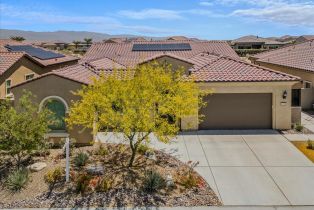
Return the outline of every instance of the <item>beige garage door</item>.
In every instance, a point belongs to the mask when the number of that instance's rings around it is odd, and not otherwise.
[[[265,129],[272,128],[272,94],[263,93],[255,94],[244,94],[240,93],[238,94],[215,94],[208,96],[206,96],[204,100],[207,102],[207,106],[200,110],[200,114],[204,115],[203,120],[200,124],[199,127],[200,130],[211,129]]]

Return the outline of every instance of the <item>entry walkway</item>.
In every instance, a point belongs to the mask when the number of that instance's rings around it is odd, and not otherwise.
[[[200,162],[196,169],[206,180],[222,201],[224,205],[231,206],[269,206],[314,205],[314,164],[309,160],[300,152],[283,136],[272,130],[260,130],[258,131],[208,131],[186,132],[181,134],[168,145],[158,142],[154,136],[152,136],[152,144],[154,148],[161,150],[170,154],[185,162],[189,160]],[[105,135],[100,133],[98,136],[101,141],[106,142],[121,142],[121,137],[110,134]]]

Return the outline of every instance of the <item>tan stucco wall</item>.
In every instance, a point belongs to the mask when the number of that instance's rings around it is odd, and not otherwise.
[[[272,99],[273,103],[272,110],[273,120],[272,125],[273,129],[291,129],[291,87],[296,83],[294,82],[248,82],[238,83],[232,82],[228,83],[222,82],[224,83],[199,83],[200,89],[209,89],[213,90],[213,94],[218,93],[272,93]],[[182,119],[181,125],[183,130],[187,129],[190,130],[198,130],[198,116],[189,116],[188,118]],[[282,95],[285,90],[287,91],[288,95],[286,99],[282,99]],[[184,126],[189,125],[189,128]]]
[[[0,98],[4,98],[6,97],[5,90],[5,81],[9,79],[11,79],[11,86],[18,84],[25,81],[25,75],[33,73],[37,76],[41,74],[46,73],[40,66],[34,63],[27,59],[28,58],[23,57],[2,75],[1,74],[0,81]]]
[[[301,78],[301,80],[305,80],[311,82],[312,82],[312,88],[310,89],[302,89],[301,92],[301,107],[304,109],[310,109],[312,108],[312,104],[314,104],[314,72],[310,72],[298,69],[286,67],[281,66],[272,64],[255,61],[256,64],[269,68],[282,72],[297,76]]]
[[[72,93],[72,92],[82,88],[82,84],[69,80],[54,75],[50,75],[16,87],[12,89],[14,97],[15,103],[17,103],[23,92],[23,89],[30,91],[36,96],[35,102],[39,104],[44,98],[51,96],[56,96],[60,97],[65,100],[70,108],[72,101],[76,101],[80,98]],[[66,131],[70,134],[70,138],[75,138],[78,143],[87,143],[91,141],[92,137],[91,130],[87,129],[82,131],[82,128],[75,127],[71,131],[68,127]]]

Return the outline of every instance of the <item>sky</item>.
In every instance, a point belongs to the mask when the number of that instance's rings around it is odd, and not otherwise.
[[[60,30],[75,31],[88,31],[112,34],[112,35],[123,34],[132,34],[142,36],[164,36],[181,35],[205,39],[232,39],[251,34],[263,37],[280,36],[288,34],[293,35],[314,34],[314,0],[109,0],[13,0],[0,0],[0,29],[16,29],[34,31],[56,31]]]

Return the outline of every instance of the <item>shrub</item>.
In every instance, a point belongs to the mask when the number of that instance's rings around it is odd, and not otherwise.
[[[75,188],[78,193],[82,193],[86,192],[89,186],[90,182],[90,181],[92,178],[91,176],[86,173],[81,173],[83,174],[80,174],[76,177],[75,182]]]
[[[50,197],[52,191],[56,183],[61,182],[63,178],[63,174],[62,169],[61,167],[58,167],[54,169],[47,172],[44,177],[44,181],[49,185],[49,191],[47,197]]]
[[[138,147],[138,153],[142,154],[140,155],[145,155],[147,151],[151,150],[150,149],[148,145],[144,144],[140,144]]]
[[[75,166],[80,168],[81,167],[85,166],[89,158],[87,154],[82,152],[79,153],[75,156],[74,161]]]
[[[160,189],[164,187],[165,185],[165,179],[157,172],[153,170],[150,170],[145,172],[145,177],[143,183],[143,187],[144,191],[148,192],[149,193],[155,192]]]
[[[307,148],[310,149],[314,149],[314,142],[312,140],[308,140],[307,143]]]
[[[179,181],[184,187],[188,189],[199,186],[201,180],[198,177],[194,172],[194,168],[199,164],[199,162],[195,162],[189,161],[187,162],[188,168],[186,171],[184,171],[183,175],[180,175],[179,177]]]
[[[295,125],[295,130],[299,132],[302,132],[304,128],[304,126],[298,123]]]
[[[10,174],[9,175],[6,181],[6,184],[9,190],[14,191],[19,191],[23,188],[24,188],[27,183],[29,179],[29,174],[27,169],[19,169],[15,171],[14,171]]]
[[[112,188],[113,181],[109,178],[104,177],[99,181],[98,185],[97,185],[95,190],[98,192],[106,192]]]
[[[108,154],[108,151],[106,147],[105,147],[101,144],[100,144],[96,152],[96,155],[104,156]]]

